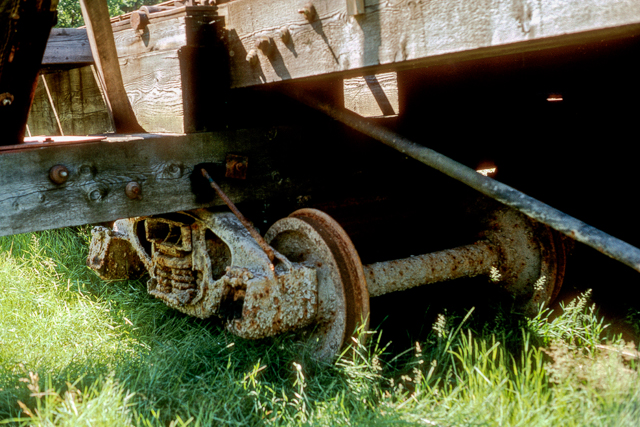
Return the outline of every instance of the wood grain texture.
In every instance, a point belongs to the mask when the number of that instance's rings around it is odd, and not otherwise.
[[[143,32],[130,29],[124,29],[114,32],[114,38],[119,58],[132,55],[136,55],[158,51],[175,50],[187,44],[185,18],[184,16],[177,16],[170,19],[157,22],[152,20]]]
[[[86,65],[94,62],[87,35],[86,29],[76,28],[53,28],[50,33],[42,62],[42,65],[47,66],[65,64],[71,64]]]
[[[273,156],[267,151],[273,139],[272,131],[247,131],[230,133],[204,133],[176,136],[145,134],[127,138],[110,137],[107,141],[60,146],[50,146],[0,154],[0,235],[16,234],[31,231],[114,220],[120,218],[179,211],[205,206],[198,203],[191,189],[190,176],[195,165],[203,162],[224,163],[228,153],[250,156],[249,178],[245,181],[221,180],[220,184],[235,203],[248,198],[260,199],[281,190],[284,186],[271,178],[274,171]],[[60,186],[49,181],[49,169],[56,164],[65,165],[69,171],[69,180]],[[125,194],[125,185],[133,180],[142,186],[142,200],[129,200]],[[223,204],[219,199],[213,204]]]
[[[364,117],[394,116],[399,114],[399,107],[397,74],[394,72],[347,79],[344,80],[344,100],[345,108],[355,112]]]
[[[90,66],[65,70],[59,70],[45,75],[51,93],[55,108],[58,114],[65,135],[86,135],[110,132],[114,131],[109,117],[109,113]],[[28,122],[29,128],[32,135],[60,135],[52,108],[40,78],[30,112]]]
[[[301,0],[238,0],[219,6],[226,19],[229,36],[232,87],[243,87],[284,80],[339,73],[345,76],[371,74],[385,70],[431,65],[583,43],[600,39],[640,34],[640,3],[636,0],[552,0],[541,2],[534,0],[365,0],[365,14],[348,16],[345,0],[313,0],[318,18],[310,23],[298,11],[305,2]],[[263,36],[272,37],[276,49],[270,57],[258,50],[258,63],[252,66],[246,59],[248,51],[255,49],[256,40]],[[278,33],[285,26],[292,38],[285,43]]]
[[[169,50],[119,58],[125,88],[131,105],[141,126],[146,129],[153,132],[185,133],[185,124],[182,83],[183,76],[181,72],[179,56],[177,50]]]

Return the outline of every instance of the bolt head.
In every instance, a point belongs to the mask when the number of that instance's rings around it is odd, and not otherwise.
[[[63,165],[55,165],[50,169],[49,173],[49,177],[51,181],[55,184],[59,185],[64,184],[67,180],[69,176],[69,172],[67,168]]]
[[[141,198],[141,192],[142,190],[140,184],[134,181],[127,183],[125,190],[125,193],[129,199],[133,199],[132,200]]]
[[[280,29],[276,32],[284,44],[288,44],[290,42],[291,38],[291,34],[289,29],[286,25]]]
[[[312,22],[315,20],[316,16],[316,10],[314,6],[311,2],[307,2],[303,7],[302,9],[298,10],[298,13],[303,14],[304,16],[307,21]]]
[[[247,62],[248,62],[253,66],[257,65],[258,61],[258,57],[257,52],[255,49],[251,49],[253,50],[250,50],[246,57]]]

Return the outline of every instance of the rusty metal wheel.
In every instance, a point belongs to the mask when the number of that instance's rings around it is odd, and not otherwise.
[[[566,256],[566,250],[563,238],[558,232],[540,223],[534,221],[522,214],[512,209],[497,209],[485,218],[487,225],[486,237],[500,252],[501,263],[500,267],[501,283],[506,290],[513,295],[520,310],[528,316],[535,316],[542,304],[546,308],[554,301],[561,289],[565,274]]]
[[[309,332],[310,340],[315,346],[314,352],[319,359],[333,359],[349,343],[359,327],[367,328],[369,319],[369,294],[360,258],[347,234],[338,223],[325,213],[314,209],[301,209],[276,222],[266,233],[265,238],[273,248],[285,256],[291,261],[313,266],[317,270],[318,284],[318,312],[316,326]]]

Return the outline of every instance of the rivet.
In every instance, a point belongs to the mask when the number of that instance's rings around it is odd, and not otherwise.
[[[94,175],[94,170],[92,166],[88,164],[85,164],[80,166],[79,171],[80,175],[87,177],[90,177]]]
[[[253,50],[250,50],[246,57],[247,62],[248,62],[253,66],[257,64],[258,62],[258,57],[257,52],[255,49],[251,49]]]
[[[89,197],[92,201],[99,201],[102,199],[102,195],[100,191],[101,190],[95,189],[94,190],[90,192]]]
[[[303,8],[298,10],[298,13],[303,14],[306,19],[310,22],[314,21],[316,17],[316,11],[314,6],[311,2],[307,2],[303,7]]]
[[[278,30],[277,29],[277,33],[280,38],[284,44],[288,44],[291,40],[291,34],[289,29],[286,25]]]
[[[255,44],[257,48],[261,50],[267,57],[271,57],[273,53],[273,43],[271,38],[266,36],[262,36],[257,39]]]
[[[127,184],[125,189],[125,193],[129,199],[140,199],[142,190],[141,187],[138,182],[132,181]]]
[[[49,173],[49,177],[52,182],[58,185],[64,184],[67,180],[69,176],[68,169],[63,165],[55,165],[50,169]]]

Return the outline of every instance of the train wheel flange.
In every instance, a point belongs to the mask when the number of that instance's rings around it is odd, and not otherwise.
[[[276,222],[266,233],[265,238],[272,247],[292,261],[314,267],[317,271],[318,283],[318,314],[315,326],[309,330],[311,342],[315,343],[315,355],[320,359],[330,359],[336,356],[351,340],[358,327],[368,328],[369,308],[369,295],[360,259],[350,239],[340,225],[328,215],[315,209],[301,209]]]

